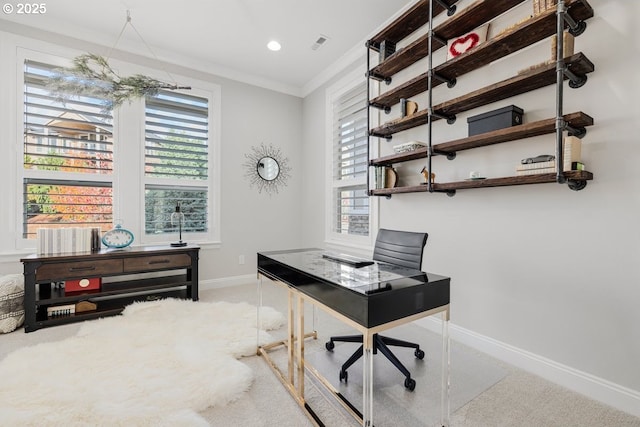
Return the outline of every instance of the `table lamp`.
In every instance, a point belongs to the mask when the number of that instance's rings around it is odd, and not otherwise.
[[[179,229],[179,242],[172,242],[171,245],[173,247],[182,247],[187,245],[187,243],[182,241],[182,227],[185,218],[184,214],[181,210],[180,204],[178,201],[176,204],[175,211],[171,215],[171,223],[174,227],[177,225]]]

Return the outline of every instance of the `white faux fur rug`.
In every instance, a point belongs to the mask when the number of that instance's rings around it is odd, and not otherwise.
[[[208,407],[225,404],[238,398],[250,387],[253,377],[252,370],[236,359],[255,354],[257,341],[256,307],[245,303],[210,303],[169,299],[133,304],[124,310],[123,315],[85,322],[76,336],[57,342],[45,343],[20,349],[9,355],[0,364],[0,425],[13,426],[209,426],[197,413]],[[262,307],[260,340],[263,344],[271,339],[264,330],[276,329],[285,322],[284,316],[271,308]]]

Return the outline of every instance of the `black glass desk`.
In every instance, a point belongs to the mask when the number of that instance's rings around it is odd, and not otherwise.
[[[450,278],[434,274],[378,262],[358,268],[347,264],[324,258],[325,251],[318,249],[299,249],[258,253],[259,292],[262,296],[262,279],[266,278],[288,289],[288,340],[269,344],[258,348],[258,353],[264,357],[299,404],[317,425],[323,424],[304,399],[304,339],[310,337],[317,338],[317,332],[305,333],[304,318],[304,301],[310,302],[359,331],[363,336],[363,410],[361,415],[354,411],[352,405],[345,405],[346,409],[362,421],[362,426],[373,427],[373,334],[441,312],[442,317],[443,358],[442,373],[442,425],[449,425],[449,337],[448,333],[450,290]],[[268,351],[279,345],[286,345],[288,350],[288,375],[282,374],[269,357]],[[312,367],[307,367],[308,371],[317,376],[328,388],[333,389]]]

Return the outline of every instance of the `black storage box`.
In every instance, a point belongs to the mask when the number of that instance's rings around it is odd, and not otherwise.
[[[471,117],[467,118],[468,128],[468,135],[471,136],[500,129],[522,124],[522,120],[523,110],[515,105],[510,105],[510,106],[495,110]]]

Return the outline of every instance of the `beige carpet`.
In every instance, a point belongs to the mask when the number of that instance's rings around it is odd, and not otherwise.
[[[640,418],[636,417],[600,403],[478,352],[470,348],[465,348],[470,354],[474,353],[506,371],[506,376],[460,408],[451,413],[451,427],[640,427]],[[240,427],[251,426],[301,426],[312,425],[308,420],[300,421],[300,409],[263,361],[253,357],[250,364],[256,369],[256,384],[248,393],[251,403],[244,400],[236,402],[212,414],[208,419],[212,426],[225,425],[220,423],[226,410],[239,415],[232,425]],[[332,401],[325,399],[315,388],[312,382],[308,382],[307,396],[329,427],[357,426],[353,419],[336,408]],[[315,325],[322,337],[317,341],[307,342],[307,353],[311,354],[315,350],[322,351],[326,338],[337,331],[344,331],[344,324],[316,310]],[[255,286],[247,285],[206,291],[201,294],[230,301],[247,301],[253,303],[258,300]],[[286,311],[286,298],[281,288],[270,286],[263,296],[263,304]],[[452,365],[457,363],[455,353],[457,347],[466,347],[452,341]],[[242,413],[249,408],[255,408],[261,413],[248,415],[244,423]],[[452,375],[452,390],[464,389],[465,385],[458,382]],[[263,393],[258,393],[255,386],[264,380]],[[307,307],[306,320],[312,322],[313,312]],[[376,427],[399,426],[406,427],[402,424],[376,424]],[[405,406],[397,406],[398,416],[406,411]],[[421,426],[438,426],[422,421]]]
[[[538,427],[543,426],[566,427],[640,427],[640,419],[599,403],[530,374],[480,354],[507,372],[505,377],[451,414],[451,427]],[[255,427],[288,426],[295,427],[312,425],[262,359],[257,357],[247,357],[240,360],[253,370],[255,379],[250,389],[239,400],[222,407],[204,410],[199,414],[212,426]],[[58,341],[76,333],[81,324],[71,324],[25,334],[22,329],[6,335],[0,335],[0,359],[18,348],[43,342]],[[201,301],[257,302],[257,292],[254,284],[225,288],[200,290]],[[337,427],[357,425],[316,392],[310,383],[308,393],[329,427]],[[318,351],[323,346],[325,337],[344,327],[338,321],[318,315],[315,325],[324,337],[317,341]],[[286,299],[279,288],[273,287],[264,296],[264,305],[275,307],[283,312],[286,308]],[[464,388],[464,384],[459,384],[453,378],[452,390],[457,387]],[[452,357],[452,364],[456,364],[456,357]],[[406,409],[398,407],[399,414]],[[275,336],[280,333],[284,336],[283,331],[276,331]],[[430,363],[428,354],[426,360]]]

